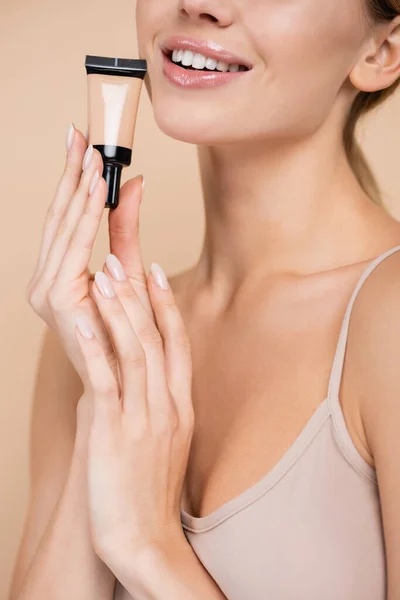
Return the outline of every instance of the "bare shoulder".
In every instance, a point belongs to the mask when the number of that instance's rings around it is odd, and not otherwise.
[[[400,348],[400,251],[395,251],[376,266],[361,288],[354,304],[354,312],[351,319],[348,342],[349,359],[348,364],[353,388],[356,395],[366,439],[377,477],[385,543],[388,578],[388,597],[395,598],[400,585],[400,579],[398,566],[400,553],[400,521],[398,508],[400,501]]]
[[[351,319],[352,337],[358,344],[363,353],[376,352],[378,347],[361,348],[360,342],[367,339],[379,342],[386,342],[385,346],[396,339],[393,335],[393,328],[400,326],[400,239],[399,242],[399,249],[382,260],[372,271],[363,284],[355,301]],[[379,350],[385,351],[385,347],[379,347]]]
[[[364,282],[355,301],[350,321],[346,353],[345,371],[347,371],[347,390],[355,399],[359,409],[369,453],[375,465],[377,449],[381,443],[386,429],[395,421],[400,422],[400,250],[394,252],[379,263]]]

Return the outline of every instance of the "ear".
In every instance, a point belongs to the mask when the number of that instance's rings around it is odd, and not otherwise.
[[[400,78],[400,15],[387,23],[379,23],[375,26],[372,37],[369,41],[367,49],[360,57],[353,69],[349,75],[350,80],[355,87],[361,91],[371,92],[376,91],[390,87],[396,80]]]

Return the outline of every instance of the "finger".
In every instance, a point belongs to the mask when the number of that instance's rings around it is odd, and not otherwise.
[[[139,209],[142,197],[142,187],[143,175],[129,180],[121,187],[119,204],[117,208],[109,212],[109,220],[110,252],[118,257],[122,264],[140,300],[152,318],[154,318],[150,301],[148,296],[147,285],[147,279],[142,259],[140,246],[139,233]]]
[[[31,288],[39,277],[46,262],[49,251],[52,245],[61,221],[64,216],[69,203],[78,186],[82,171],[82,160],[87,147],[87,143],[79,129],[73,128],[72,146],[66,155],[66,161],[64,171],[58,183],[53,200],[48,209],[43,228],[40,248],[37,263],[29,285]]]
[[[85,208],[89,193],[89,186],[97,169],[101,174],[103,171],[103,163],[102,158],[97,149],[93,149],[91,160],[82,173],[79,184],[69,203],[64,216],[60,223],[57,233],[48,255],[46,263],[43,270],[43,278],[50,283],[54,281],[56,277],[68,248],[71,239]]]
[[[89,195],[83,213],[73,234],[59,270],[57,277],[58,282],[69,282],[75,280],[88,271],[88,265],[96,237],[100,226],[108,191],[107,184],[97,169],[93,178],[94,187],[89,190]]]
[[[121,303],[115,293],[111,280],[105,273],[98,271],[95,275],[95,284],[91,290],[101,316],[109,333],[118,361],[122,391],[123,403],[123,409],[128,412],[132,410],[141,418],[147,417],[147,372],[146,357],[142,346],[133,328]]]
[[[133,328],[145,352],[147,368],[147,401],[149,406],[154,405],[159,411],[161,398],[167,398],[169,391],[165,368],[165,362],[162,338],[153,319],[143,306],[138,296],[126,274],[121,263],[115,255],[109,254],[106,258],[107,271],[111,273],[113,288],[122,305]]]
[[[95,335],[91,324],[85,316],[81,315],[76,318],[76,325],[75,332],[78,343],[81,350],[87,374],[87,380],[95,403],[95,407],[108,409],[113,407],[121,409],[120,404],[118,386],[115,378],[110,368],[101,344]]]
[[[157,263],[152,263],[148,279],[148,286],[150,299],[153,307],[157,325],[164,342],[164,348],[166,371],[169,388],[174,398],[179,415],[183,418],[191,418],[192,412],[191,388],[192,384],[192,366],[190,342],[181,314],[175,301],[174,295],[163,270]]]

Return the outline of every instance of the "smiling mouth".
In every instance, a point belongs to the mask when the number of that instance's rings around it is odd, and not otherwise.
[[[195,68],[191,65],[185,65],[180,61],[172,61],[173,50],[167,50],[162,50],[162,53],[169,59],[171,63],[183,69],[188,70],[200,72],[208,72],[210,73],[215,72],[220,73],[225,72],[221,69],[215,68],[208,68],[206,64],[203,68]],[[238,71],[248,71],[250,70],[247,66],[243,65],[238,65]],[[218,62],[217,60],[213,62]]]

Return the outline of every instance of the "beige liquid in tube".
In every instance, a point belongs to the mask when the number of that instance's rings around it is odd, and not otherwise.
[[[123,166],[130,166],[137,114],[144,75],[147,71],[147,64],[145,60],[135,59],[125,59],[91,56],[86,56],[86,66],[88,86],[88,141],[102,154],[104,165],[103,175],[108,185],[108,195],[106,207],[116,208],[118,204],[121,173]]]

